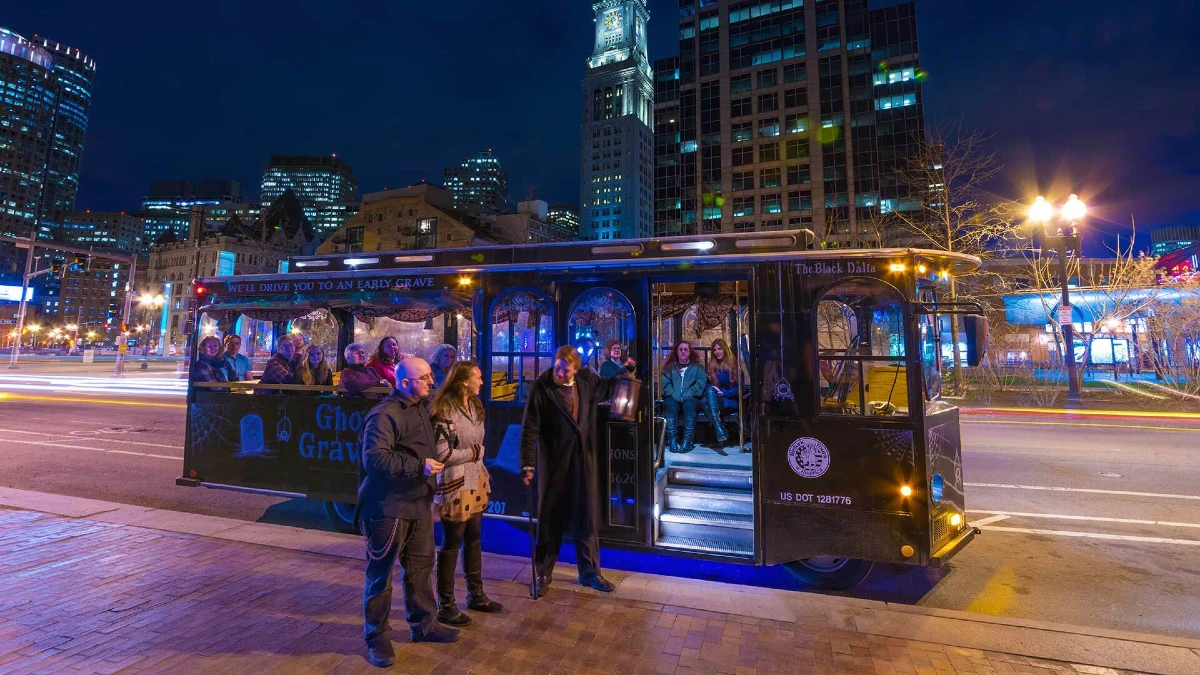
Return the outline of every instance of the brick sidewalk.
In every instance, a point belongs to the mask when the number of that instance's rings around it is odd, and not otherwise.
[[[362,563],[336,557],[16,510],[0,510],[0,673],[59,672],[144,673],[328,673],[379,672],[366,662],[361,636]],[[817,624],[778,622],[601,596],[556,588],[542,601],[529,600],[525,586],[512,582],[488,582],[489,593],[506,604],[506,611],[495,616],[478,615],[455,645],[410,645],[398,592],[393,618],[398,656],[395,672],[430,673],[835,673],[1080,673],[1111,674],[1120,671],[867,635]]]

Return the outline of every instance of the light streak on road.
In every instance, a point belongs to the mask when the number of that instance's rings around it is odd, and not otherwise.
[[[117,405],[143,407],[172,408],[186,409],[186,403],[164,403],[133,399],[124,400],[117,398],[106,399],[93,397],[89,398],[13,393],[0,391],[0,403],[8,401],[14,402],[19,401],[35,401],[65,403],[79,403],[109,405]]]
[[[25,391],[47,393],[133,395],[179,397],[186,395],[188,381],[172,378],[125,378],[73,376],[20,375],[0,374],[0,391]]]

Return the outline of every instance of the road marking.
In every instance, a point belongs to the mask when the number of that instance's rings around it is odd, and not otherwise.
[[[81,446],[76,446],[40,441],[27,441],[23,440],[7,439],[6,442],[11,443],[49,447],[63,449],[68,449],[85,450],[110,454],[122,454],[155,458],[169,459],[175,461],[181,461],[184,457],[177,457],[153,454],[149,453],[141,453],[129,451],[113,450]]]
[[[1144,425],[1079,422],[1063,422],[996,420],[984,420],[964,419],[961,424],[997,424],[1006,425],[1083,427],[1158,430],[1196,433],[1200,433],[1200,428],[1188,427],[1175,427]]]
[[[135,445],[165,449],[170,449],[183,450],[183,446],[172,446],[160,444],[140,442],[121,439],[119,442],[123,445]],[[0,433],[11,433],[31,435],[50,436],[52,437],[57,435],[44,432],[36,432],[8,429],[0,429]],[[78,440],[84,437],[82,434],[70,437],[61,437],[61,441],[49,440],[45,442],[61,443],[61,442]]]
[[[1053,486],[1037,486],[1006,484],[982,483],[965,483],[967,487],[1036,490],[1117,495],[1194,500],[1200,501],[1200,495],[1190,495],[1128,491],[1063,487]]]
[[[1172,539],[1168,538],[1110,534],[1086,532],[1037,529],[1000,526],[986,526],[986,531],[994,531],[1018,533],[1108,540],[1166,544],[1189,546],[1200,546],[1200,540]]]
[[[1200,528],[1200,523],[1187,523],[1181,522],[1135,519],[1056,514],[1015,512],[1009,511],[997,511],[969,509],[971,513],[994,514],[1002,514],[1001,518],[1014,517],[1024,517],[1087,521],[1147,525],[1193,528]],[[977,525],[986,524],[993,521],[998,516],[993,516],[979,521],[973,521],[972,524]]]
[[[147,457],[167,459],[178,461],[184,459],[181,457],[160,455],[148,453],[142,453],[129,451],[115,450],[107,450],[106,452],[114,454],[122,454]]]
[[[971,525],[976,526],[984,526],[992,523],[1001,521],[1009,518],[1010,514],[998,514],[968,523]],[[968,510],[977,513],[993,513],[995,512]]]

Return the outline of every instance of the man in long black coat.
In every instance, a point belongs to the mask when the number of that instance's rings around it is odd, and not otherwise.
[[[535,592],[538,598],[545,595],[552,580],[552,573],[562,541],[564,526],[569,518],[575,543],[579,583],[609,593],[616,587],[601,575],[599,556],[599,490],[596,442],[597,404],[609,399],[614,378],[602,378],[588,370],[582,369],[580,356],[571,346],[563,346],[556,351],[553,368],[534,380],[527,400],[521,436],[521,459],[524,481],[528,485],[536,473],[540,474],[539,493],[538,533],[535,554]],[[629,370],[635,365],[631,359],[625,364]]]

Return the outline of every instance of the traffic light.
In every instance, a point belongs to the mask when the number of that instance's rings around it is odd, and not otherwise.
[[[84,271],[87,258],[86,256],[75,255],[69,267],[70,271],[75,273]]]
[[[61,277],[64,270],[64,266],[62,262],[56,262],[52,261],[49,266],[50,274],[56,277]]]

